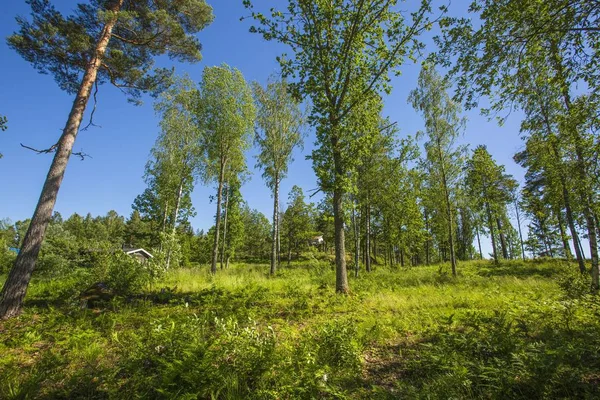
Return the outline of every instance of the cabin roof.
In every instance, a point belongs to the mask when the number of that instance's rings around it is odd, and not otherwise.
[[[147,258],[153,258],[153,255],[144,249],[143,248],[133,249],[126,249],[128,248],[122,250],[128,255],[131,255],[140,254],[146,257]]]

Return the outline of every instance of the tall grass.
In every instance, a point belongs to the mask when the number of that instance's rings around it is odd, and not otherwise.
[[[268,264],[235,264],[212,277],[206,268],[174,270],[142,292],[116,298],[95,309],[82,308],[77,295],[91,279],[83,270],[58,278],[34,278],[22,317],[0,323],[0,398],[200,398],[245,399],[346,398],[592,398],[600,396],[600,308],[597,297],[589,294],[589,281],[575,273],[576,267],[559,261],[506,263],[498,266],[485,262],[461,263],[458,278],[451,277],[446,266],[388,269],[378,266],[375,271],[351,278],[351,295],[334,294],[335,274],[328,263],[312,262],[283,267],[275,277],[268,276]]]

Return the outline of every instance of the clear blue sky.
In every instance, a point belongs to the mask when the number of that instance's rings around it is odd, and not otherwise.
[[[23,1],[11,1],[6,4],[0,17],[0,114],[9,117],[8,130],[0,134],[0,152],[5,155],[0,161],[0,218],[9,218],[14,221],[31,217],[51,160],[50,155],[38,155],[20,147],[21,143],[37,148],[46,148],[57,141],[70,110],[72,97],[59,90],[51,76],[38,74],[29,64],[7,46],[5,38],[18,29],[15,19],[17,15],[29,15],[29,8]],[[146,188],[142,178],[149,152],[158,134],[158,121],[153,111],[151,99],[146,97],[143,106],[132,106],[116,88],[106,85],[100,87],[95,122],[102,128],[92,128],[79,134],[74,151],[84,151],[94,157],[83,161],[73,157],[70,161],[59,195],[56,210],[67,216],[73,213],[101,215],[112,209],[125,216],[130,215],[132,200]],[[274,58],[286,48],[248,32],[250,21],[240,22],[240,17],[247,15],[241,0],[207,0],[214,8],[215,19],[213,24],[199,34],[203,47],[203,61],[193,65],[176,64],[177,73],[187,73],[198,82],[204,67],[226,63],[241,70],[248,81],[266,82],[269,75],[277,72],[278,66]],[[469,112],[467,128],[462,141],[472,148],[484,143],[498,162],[506,165],[506,171],[522,181],[524,171],[512,161],[512,155],[523,147],[519,134],[519,114],[513,114],[502,128],[473,112]],[[423,127],[422,120],[407,103],[408,93],[416,86],[420,65],[407,62],[402,68],[402,75],[393,79],[393,93],[385,98],[385,113],[400,127],[400,136],[412,135]],[[297,151],[288,178],[282,182],[281,201],[286,204],[288,191],[295,183],[306,191],[317,187],[311,163],[304,158],[313,149],[314,135],[310,131],[303,152]],[[248,155],[248,163],[253,174],[242,190],[245,200],[270,218],[272,211],[272,200],[259,171],[253,168],[255,163],[253,149]],[[191,220],[194,228],[207,230],[212,224],[216,207],[208,201],[216,189],[198,184],[192,198],[198,215]],[[74,7],[75,1],[52,0],[59,10],[67,12]],[[451,13],[460,15],[466,13],[467,2],[452,2]],[[277,6],[281,1],[261,0],[266,5]],[[486,244],[484,251],[492,247]]]

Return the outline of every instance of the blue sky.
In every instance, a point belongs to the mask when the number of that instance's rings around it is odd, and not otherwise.
[[[0,218],[9,218],[14,221],[31,217],[51,160],[50,155],[39,155],[20,147],[19,143],[38,148],[47,148],[58,140],[70,109],[73,97],[61,92],[51,76],[39,74],[15,52],[8,48],[5,38],[18,29],[14,16],[29,16],[29,7],[23,1],[13,1],[6,4],[0,17],[0,114],[9,117],[8,130],[0,134],[0,152],[5,155],[0,161]],[[143,106],[132,106],[117,89],[106,85],[100,87],[95,122],[102,128],[92,128],[79,134],[73,150],[87,152],[93,158],[80,161],[74,156],[70,161],[55,209],[65,216],[74,213],[100,215],[112,209],[125,216],[130,215],[132,200],[146,188],[142,178],[149,152],[158,134],[158,120],[152,108],[152,99],[146,97]],[[199,82],[204,67],[226,63],[241,70],[248,81],[266,82],[267,78],[279,69],[275,57],[286,49],[273,42],[266,42],[259,36],[248,32],[250,21],[240,22],[240,17],[247,15],[241,0],[209,0],[215,15],[214,23],[198,35],[203,45],[203,61],[193,65],[176,64],[177,73],[186,73]],[[519,134],[519,115],[515,112],[502,128],[474,111],[466,113],[468,124],[461,141],[473,148],[484,143],[498,162],[506,165],[506,171],[522,181],[524,171],[512,161],[512,155],[523,147]],[[407,102],[408,93],[416,86],[420,65],[409,61],[401,68],[402,74],[392,80],[393,92],[385,98],[385,114],[398,123],[400,137],[412,135],[423,127],[422,120]],[[306,191],[317,187],[311,163],[304,158],[313,149],[314,135],[310,130],[303,152],[297,151],[287,179],[282,182],[281,201],[287,203],[287,194],[295,183]],[[272,200],[258,170],[254,169],[254,149],[248,153],[248,165],[253,173],[251,179],[242,189],[245,200],[270,218],[272,211]],[[215,208],[208,198],[216,192],[212,185],[204,187],[200,182],[191,196],[198,215],[191,220],[195,229],[206,229],[213,224]],[[59,10],[67,12],[74,7],[75,1],[52,0]],[[451,13],[460,15],[466,13],[467,2],[452,2]],[[264,5],[275,6],[282,2],[263,0]],[[425,40],[429,45],[428,51],[434,51],[430,40]],[[417,2],[408,0],[408,6]]]

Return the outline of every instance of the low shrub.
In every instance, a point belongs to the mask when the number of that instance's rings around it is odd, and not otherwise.
[[[100,282],[105,282],[117,295],[128,295],[139,291],[150,281],[151,277],[147,262],[140,261],[119,250],[117,251],[106,251],[99,254],[94,260],[93,273],[94,279]]]

